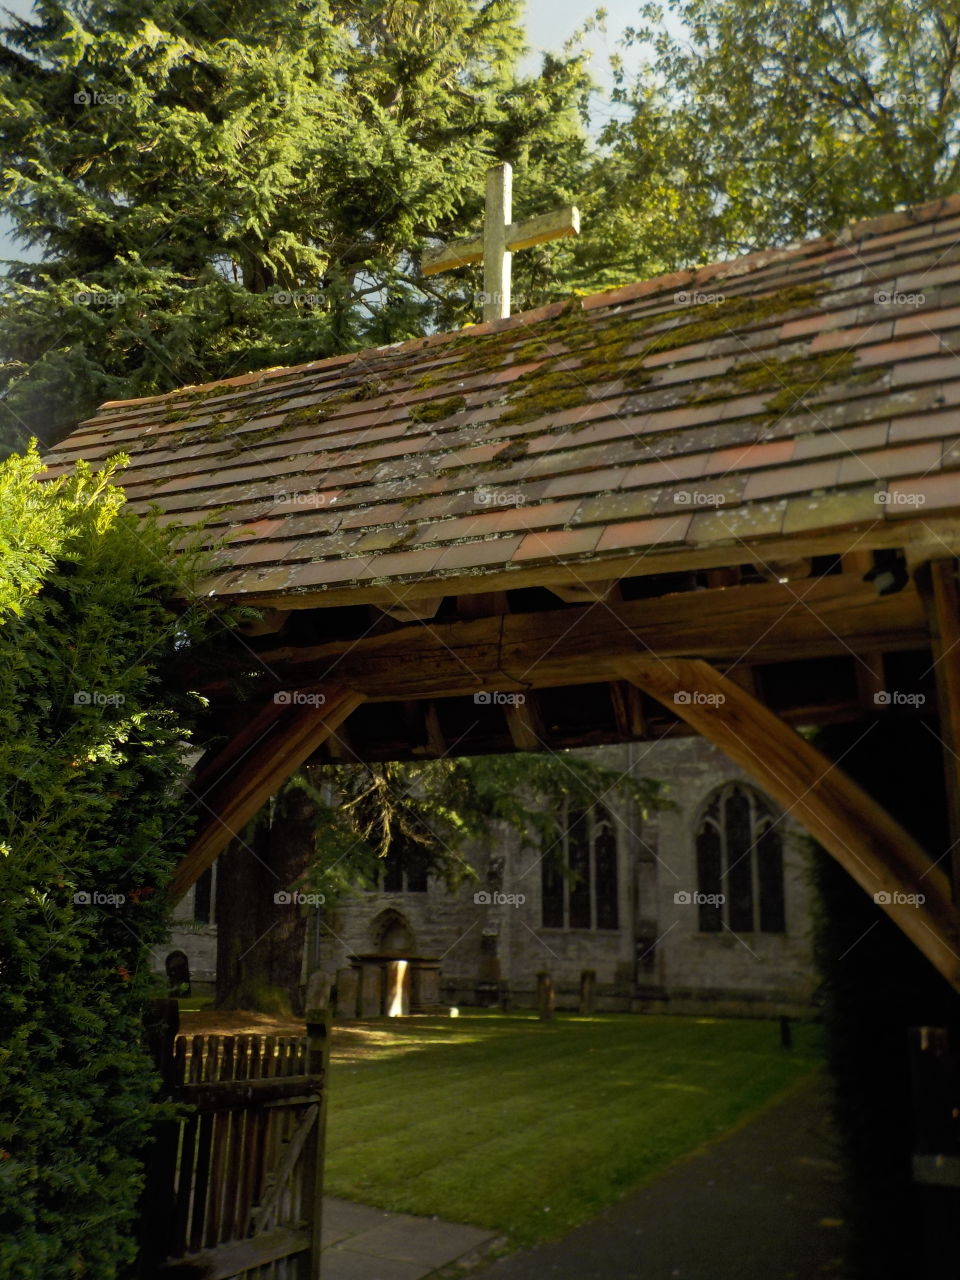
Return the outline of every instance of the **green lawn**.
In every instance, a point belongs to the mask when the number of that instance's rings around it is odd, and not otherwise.
[[[781,1050],[775,1023],[721,1019],[605,1015],[587,1019],[569,1015],[545,1026],[532,1015],[491,1014],[336,1027],[329,1097],[326,1188],[332,1194],[386,1208],[500,1229],[517,1246],[562,1234],[708,1140],[722,1134],[813,1069],[820,1060],[816,1028],[795,1025],[793,1051]]]

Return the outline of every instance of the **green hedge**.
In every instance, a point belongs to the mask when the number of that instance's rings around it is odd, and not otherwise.
[[[181,804],[185,749],[198,701],[172,691],[168,671],[198,626],[190,614],[175,615],[165,604],[178,588],[167,533],[123,513],[121,492],[109,484],[109,472],[37,483],[38,459],[35,453],[0,464],[0,1270],[3,1280],[113,1280],[134,1256],[136,1204],[142,1180],[138,1152],[148,1138],[152,1119],[153,1070],[141,1046],[141,1012],[152,986],[149,954],[166,936],[168,907],[162,887],[190,831]]]

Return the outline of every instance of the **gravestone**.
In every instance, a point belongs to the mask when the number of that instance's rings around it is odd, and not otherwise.
[[[354,963],[357,967],[359,987],[357,1008],[359,1018],[363,1019],[380,1018],[383,1013],[383,1001],[384,957],[357,957]]]
[[[317,969],[310,974],[307,981],[304,1006],[307,1011],[325,1009],[329,1007],[331,982],[324,970]]]
[[[181,950],[175,950],[167,955],[165,962],[165,969],[168,983],[169,995],[174,996],[187,996],[191,994],[191,980],[188,956]]]
[[[336,1001],[335,1010],[337,1018],[348,1019],[356,1019],[358,1015],[359,971],[353,967],[337,969],[336,980]]]
[[[581,974],[579,1006],[579,1013],[583,1016],[591,1016],[594,1012],[595,1004],[596,970],[583,970]]]
[[[552,978],[548,971],[540,971],[537,975],[537,987],[538,1015],[541,1020],[552,1020],[555,1012],[555,992]]]

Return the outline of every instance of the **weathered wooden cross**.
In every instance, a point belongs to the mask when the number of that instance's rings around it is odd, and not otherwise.
[[[569,206],[516,223],[512,222],[512,166],[506,162],[487,171],[484,234],[425,251],[422,258],[422,271],[427,276],[481,261],[484,266],[483,321],[508,317],[510,312],[511,262],[513,252],[552,240],[579,234],[579,214],[576,207]]]

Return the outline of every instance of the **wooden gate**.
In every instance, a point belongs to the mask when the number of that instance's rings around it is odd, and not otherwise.
[[[325,1013],[308,1024],[306,1037],[243,1035],[175,1036],[166,1071],[168,1096],[191,1109],[185,1115],[162,1126],[150,1162],[145,1204],[146,1227],[141,1275],[152,1280],[200,1275],[206,1280],[319,1280],[328,1024]]]

